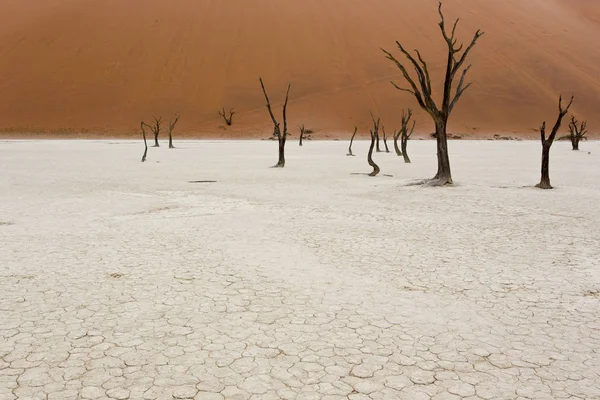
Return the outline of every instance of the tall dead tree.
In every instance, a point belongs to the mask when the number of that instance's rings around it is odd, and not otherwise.
[[[230,109],[228,113],[230,115],[227,115],[224,106],[220,112],[219,110],[219,114],[224,120],[228,127],[232,125],[232,119],[235,112],[233,108]]]
[[[540,129],[542,146],[542,154],[541,177],[540,183],[535,186],[542,189],[552,189],[549,176],[549,152],[564,117],[568,112],[572,104],[574,97],[572,96],[569,103],[566,108],[563,108],[562,101],[562,95],[559,98],[559,114],[556,122],[549,136],[546,138],[546,122],[544,121]]]
[[[172,133],[180,117],[180,115],[178,114],[176,114],[175,120],[171,121],[169,124],[169,148],[171,149],[175,148],[173,144],[172,137]]]
[[[144,121],[141,122],[141,127],[144,143],[145,149],[142,157],[141,162],[145,162],[146,160],[148,148],[146,134],[145,127],[147,124],[146,125]]]
[[[354,156],[354,154],[352,152],[352,146],[355,135],[356,136],[358,128],[355,125],[354,130],[353,135],[352,135],[349,147],[347,156]]]
[[[571,141],[572,145],[572,150],[579,151],[579,142],[582,140],[587,140],[586,134],[587,132],[586,127],[587,129],[587,120],[580,123],[575,119],[575,116],[572,116],[569,126],[570,135],[569,137]]]
[[[159,118],[153,117],[154,120],[153,125],[150,125],[146,124],[151,130],[154,136],[154,143],[155,141],[154,147],[159,147],[158,137],[160,133],[161,129],[162,117]]]
[[[368,153],[367,159],[368,163],[373,169],[373,171],[368,175],[371,176],[376,176],[380,171],[380,169],[378,165],[374,162],[372,158],[373,150],[374,149],[377,138],[377,136],[374,129],[373,129],[371,130],[370,131],[371,141]]]
[[[472,65],[464,66],[467,57],[483,33],[479,29],[475,34],[470,44],[463,51],[463,44],[458,44],[458,40],[455,36],[456,28],[459,21],[458,18],[453,25],[452,30],[448,34],[442,9],[442,5],[440,1],[438,11],[441,20],[439,26],[448,49],[447,61],[441,109],[432,98],[432,86],[431,79],[427,64],[423,59],[419,51],[415,50],[416,58],[407,51],[400,42],[396,42],[399,49],[409,62],[416,72],[417,80],[412,78],[404,64],[399,61],[388,51],[381,49],[389,60],[395,63],[402,74],[405,81],[409,84],[410,88],[401,87],[392,81],[393,86],[399,90],[411,93],[416,99],[421,108],[425,110],[432,118],[435,124],[437,147],[438,169],[434,178],[427,182],[431,185],[438,186],[453,183],[451,173],[447,142],[447,125],[450,114],[466,90],[470,87],[471,83],[465,84],[465,78]],[[453,82],[460,72],[460,79],[455,91],[453,91]]]
[[[291,88],[291,82],[288,86],[286,94],[285,101],[283,107],[283,132],[281,131],[280,124],[276,119],[273,113],[269,98],[268,97],[262,78],[259,78],[260,84],[267,103],[267,108],[270,116],[274,125],[274,136],[278,138],[279,152],[279,156],[277,164],[272,167],[277,168],[283,168],[285,165],[285,145],[288,133],[287,130],[287,113],[286,115],[290,88]]]
[[[409,131],[409,126],[412,115],[412,110],[408,108],[408,112],[403,111],[401,123],[400,135],[401,137],[401,150],[405,163],[412,163],[407,153],[407,144],[409,139],[413,132],[415,127],[416,121],[413,120],[412,126]]]
[[[382,128],[383,140],[386,153],[389,153],[390,151],[387,144],[387,136],[386,134],[384,125],[382,125]]]
[[[304,124],[300,125],[299,124],[300,133],[299,142],[299,146],[303,146],[303,140],[305,132],[305,128]]]

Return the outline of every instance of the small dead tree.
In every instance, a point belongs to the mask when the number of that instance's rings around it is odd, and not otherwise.
[[[401,137],[401,150],[405,163],[412,163],[407,153],[407,144],[409,139],[413,132],[415,127],[416,121],[413,120],[413,124],[409,132],[409,126],[412,115],[412,110],[409,108],[407,113],[403,111],[401,123],[400,135]]]
[[[154,147],[159,147],[158,137],[160,133],[161,129],[162,117],[158,118],[157,118],[153,116],[154,121],[153,125],[149,125],[147,124],[151,130],[154,136],[154,143],[155,141]]]
[[[303,141],[305,133],[305,128],[304,124],[300,125],[299,126],[300,131],[299,142],[299,146],[303,146]]]
[[[371,115],[373,124],[373,133],[375,136],[376,144],[375,149],[376,147],[376,152],[381,152],[380,147],[380,138],[379,134],[380,122],[380,116],[376,121],[374,116],[371,111]]]
[[[544,121],[540,129],[542,146],[542,154],[541,177],[540,183],[535,186],[542,189],[552,189],[549,176],[549,152],[564,117],[568,112],[572,104],[574,97],[572,96],[566,108],[563,108],[562,101],[562,95],[559,98],[559,114],[556,122],[549,136],[546,138],[546,122]]]
[[[376,141],[376,147],[375,145],[376,152],[381,152],[380,147],[380,138],[379,134],[380,120],[380,116],[376,121],[372,111],[371,113],[372,120],[373,122],[374,128],[373,130],[375,135]]]
[[[233,108],[230,109],[227,116],[224,106],[220,112],[219,110],[219,114],[224,120],[228,127],[232,125],[232,119],[235,112]]]
[[[354,156],[354,154],[352,152],[352,146],[355,135],[356,136],[358,128],[355,125],[354,130],[353,135],[352,135],[349,147],[347,156]]]
[[[587,140],[586,134],[587,120],[580,123],[575,119],[575,116],[572,116],[569,126],[570,133],[569,137],[572,144],[572,150],[579,151],[579,142],[582,140]]]
[[[380,170],[379,166],[374,162],[372,158],[373,150],[374,149],[377,138],[375,131],[376,130],[370,130],[371,141],[368,153],[367,159],[368,163],[373,169],[373,171],[368,175],[373,177],[379,174]],[[377,127],[378,129],[378,124]]]
[[[389,153],[390,151],[387,144],[387,136],[386,134],[384,125],[382,125],[382,128],[383,140],[386,153]]]
[[[180,115],[178,114],[176,114],[175,119],[169,123],[169,148],[171,149],[175,148],[173,144],[172,137],[172,133],[180,117]]]
[[[463,67],[469,54],[483,33],[479,29],[475,34],[470,44],[463,50],[463,44],[458,44],[458,40],[455,35],[458,19],[454,23],[450,34],[446,28],[441,1],[439,1],[438,11],[441,20],[439,26],[443,37],[447,45],[448,52],[444,86],[441,109],[434,101],[432,95],[433,91],[430,75],[427,64],[423,59],[419,51],[415,49],[416,59],[397,40],[396,44],[401,52],[415,70],[417,77],[416,81],[412,78],[404,64],[399,61],[388,51],[380,49],[385,53],[386,57],[396,65],[402,74],[405,81],[409,84],[411,88],[403,88],[392,82],[393,86],[399,90],[411,93],[416,99],[421,108],[425,110],[432,118],[435,124],[436,132],[438,167],[435,177],[427,182],[431,185],[438,186],[453,183],[451,173],[447,142],[447,125],[450,114],[466,90],[470,87],[471,83],[465,84],[465,78],[472,65]],[[452,94],[454,81],[460,71],[460,78],[456,91]]]
[[[276,119],[273,113],[269,98],[268,97],[262,78],[260,77],[259,79],[263,93],[267,102],[267,108],[270,116],[274,125],[274,136],[276,136],[278,140],[279,150],[279,156],[277,164],[272,167],[277,168],[281,168],[285,167],[285,145],[288,133],[287,130],[287,108],[289,93],[291,86],[291,82],[288,86],[286,94],[285,101],[283,107],[283,132],[281,131],[280,124]]]
[[[144,143],[145,149],[142,157],[141,162],[145,162],[146,160],[148,148],[146,134],[145,127],[147,124],[146,125],[144,121],[141,122],[141,127]]]

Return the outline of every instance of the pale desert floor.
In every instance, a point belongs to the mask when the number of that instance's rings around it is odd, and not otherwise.
[[[288,166],[282,170],[267,168],[276,162],[276,142],[176,142],[178,149],[150,149],[148,163],[140,164],[140,141],[2,141],[0,151],[0,399],[10,399],[414,399],[600,399],[600,142],[582,143],[582,152],[572,152],[568,143],[556,143],[552,149],[551,172],[553,192],[531,188],[539,179],[539,142],[450,142],[455,188],[404,187],[411,179],[432,177],[436,167],[434,141],[414,141],[409,144],[414,164],[406,165],[393,154],[376,154],[385,175],[373,179],[353,172],[370,172],[364,158],[367,142],[355,143],[356,157],[346,157],[347,142],[309,142],[301,149],[293,141],[288,144]],[[196,180],[213,180],[217,183],[187,183]]]

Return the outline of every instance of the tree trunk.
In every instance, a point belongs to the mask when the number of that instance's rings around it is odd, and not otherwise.
[[[299,146],[303,146],[303,134],[302,132],[300,133]]]
[[[352,146],[354,138],[357,132],[357,128],[355,125],[355,129],[350,142],[347,156],[354,156],[354,154],[352,152]]]
[[[376,135],[376,152],[381,152],[380,147],[380,138],[378,132]]]
[[[403,150],[402,152],[398,146],[398,137],[401,135],[395,135],[394,138],[394,148],[397,156],[402,156],[403,154]]]
[[[446,127],[447,125],[446,121],[440,120],[436,122],[436,137],[437,147],[438,169],[437,173],[430,183],[434,186],[441,186],[453,183],[451,175],[450,163],[449,159]]]
[[[279,147],[279,156],[278,163],[273,167],[278,168],[284,168],[285,166],[285,146],[286,138],[284,137],[279,137],[278,141]]]
[[[158,136],[158,134],[155,134],[154,136],[154,140],[155,142],[154,147],[159,147]]]
[[[169,149],[171,149],[175,148],[173,144],[172,138],[172,134],[173,133],[169,132]]]
[[[385,138],[383,140],[386,153],[389,153],[390,151],[387,144],[387,137],[383,137]]]
[[[579,150],[579,138],[575,137],[573,137],[571,138],[572,144],[572,150],[577,151]]]
[[[144,134],[143,136],[145,149],[142,157],[141,162],[145,162],[146,160],[148,148],[147,144],[146,135]]]
[[[402,137],[401,140],[402,153],[405,163],[411,163],[411,161],[407,153],[407,146],[408,138]]]
[[[541,174],[541,178],[540,182],[536,187],[543,189],[553,189],[550,183],[549,172],[549,156],[551,145],[547,141],[542,143],[542,157]]]
[[[368,163],[372,168],[373,166],[373,172],[368,175],[371,176],[376,176],[380,171],[380,169],[377,164],[373,161],[372,156],[373,150],[375,146],[376,139],[376,135],[371,135],[371,142],[369,150],[367,159]]]

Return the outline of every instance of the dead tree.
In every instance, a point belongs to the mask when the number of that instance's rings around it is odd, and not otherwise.
[[[394,130],[393,137],[393,143],[395,152],[397,156],[402,156],[402,152],[399,146],[398,145],[398,139],[401,138],[401,130]]]
[[[374,127],[373,131],[374,131],[375,136],[376,140],[376,144],[375,149],[376,147],[376,152],[381,152],[380,147],[379,126],[380,128],[380,116],[376,121],[372,112],[371,111],[371,115]]]
[[[405,163],[412,163],[407,153],[407,144],[409,139],[413,132],[415,127],[416,121],[413,120],[412,126],[409,132],[408,128],[412,115],[412,110],[409,108],[407,113],[403,112],[401,123],[400,135],[401,137],[401,150]]]
[[[542,146],[542,154],[541,177],[540,183],[535,186],[542,189],[552,189],[549,176],[549,152],[558,131],[562,123],[562,120],[569,110],[573,101],[573,95],[571,98],[569,103],[566,108],[563,109],[562,102],[562,95],[559,98],[559,115],[555,124],[549,136],[546,139],[546,122],[544,121],[540,129]]]
[[[232,107],[229,111],[229,116],[226,115],[226,112],[224,107],[223,106],[222,111],[219,111],[219,115],[223,118],[227,125],[227,126],[231,126],[232,124],[232,120],[233,116],[235,113],[234,109]]]
[[[288,133],[287,130],[287,113],[286,115],[290,88],[291,88],[291,82],[288,86],[286,94],[285,101],[283,107],[283,133],[280,128],[280,123],[276,119],[273,113],[271,106],[262,78],[259,78],[260,84],[266,100],[267,104],[267,108],[270,116],[274,125],[274,136],[278,138],[279,152],[279,156],[277,164],[272,167],[277,168],[283,168],[285,165],[285,145]]]
[[[569,126],[570,135],[569,137],[571,141],[572,145],[572,150],[579,151],[579,142],[582,140],[587,140],[586,134],[587,132],[586,128],[587,126],[587,120],[580,123],[575,119],[575,116],[572,116]]]
[[[356,135],[358,129],[356,125],[354,128],[354,132],[351,138],[350,144],[349,147],[347,156],[354,156],[354,154],[352,152],[352,146],[354,138]]]
[[[180,115],[178,114],[176,114],[175,120],[170,122],[169,125],[169,148],[171,149],[175,148],[173,144],[172,137],[172,133],[180,117]]]
[[[299,145],[299,146],[303,146],[303,140],[305,132],[305,128],[304,124],[300,125],[299,126],[300,130]]]
[[[388,153],[390,152],[387,144],[387,136],[386,134],[384,125],[382,125],[382,128],[383,140],[386,153]]]
[[[367,159],[368,163],[373,169],[373,171],[368,175],[373,177],[379,174],[380,170],[379,166],[373,161],[372,157],[373,149],[374,149],[377,138],[375,131],[376,130],[370,130],[371,141],[368,153]]]
[[[146,124],[151,130],[154,136],[154,143],[155,141],[154,147],[159,147],[158,137],[160,133],[161,129],[162,117],[161,117],[157,119],[157,118],[153,116],[154,121],[154,125],[150,125]]]
[[[371,114],[373,125],[373,132],[375,136],[376,144],[375,149],[376,147],[376,152],[381,152],[379,143],[380,143],[379,131],[380,125],[380,116],[376,121],[372,111]]]
[[[145,149],[142,157],[141,162],[145,162],[146,160],[148,148],[147,144],[147,140],[146,135],[145,126],[147,126],[143,120],[141,123],[141,127],[144,143]]]
[[[442,5],[440,1],[438,10],[441,19],[439,26],[443,37],[447,45],[448,52],[444,86],[441,109],[435,102],[432,97],[433,90],[430,75],[427,64],[423,59],[419,51],[415,50],[416,58],[412,55],[397,41],[396,43],[399,49],[415,70],[417,77],[417,82],[410,75],[406,66],[395,58],[390,52],[382,49],[388,59],[395,63],[402,74],[405,81],[409,84],[410,88],[401,87],[392,81],[393,86],[399,90],[411,93],[416,99],[421,108],[425,110],[432,118],[435,124],[437,148],[438,169],[434,178],[427,182],[431,185],[436,186],[452,184],[452,180],[447,141],[447,125],[450,114],[466,90],[470,87],[471,83],[465,84],[465,78],[472,65],[464,66],[467,57],[483,33],[479,29],[475,34],[470,44],[463,51],[463,44],[458,44],[458,39],[454,36],[459,19],[456,20],[449,34],[445,24],[445,20],[442,11]],[[460,80],[453,95],[453,83],[460,71]]]

